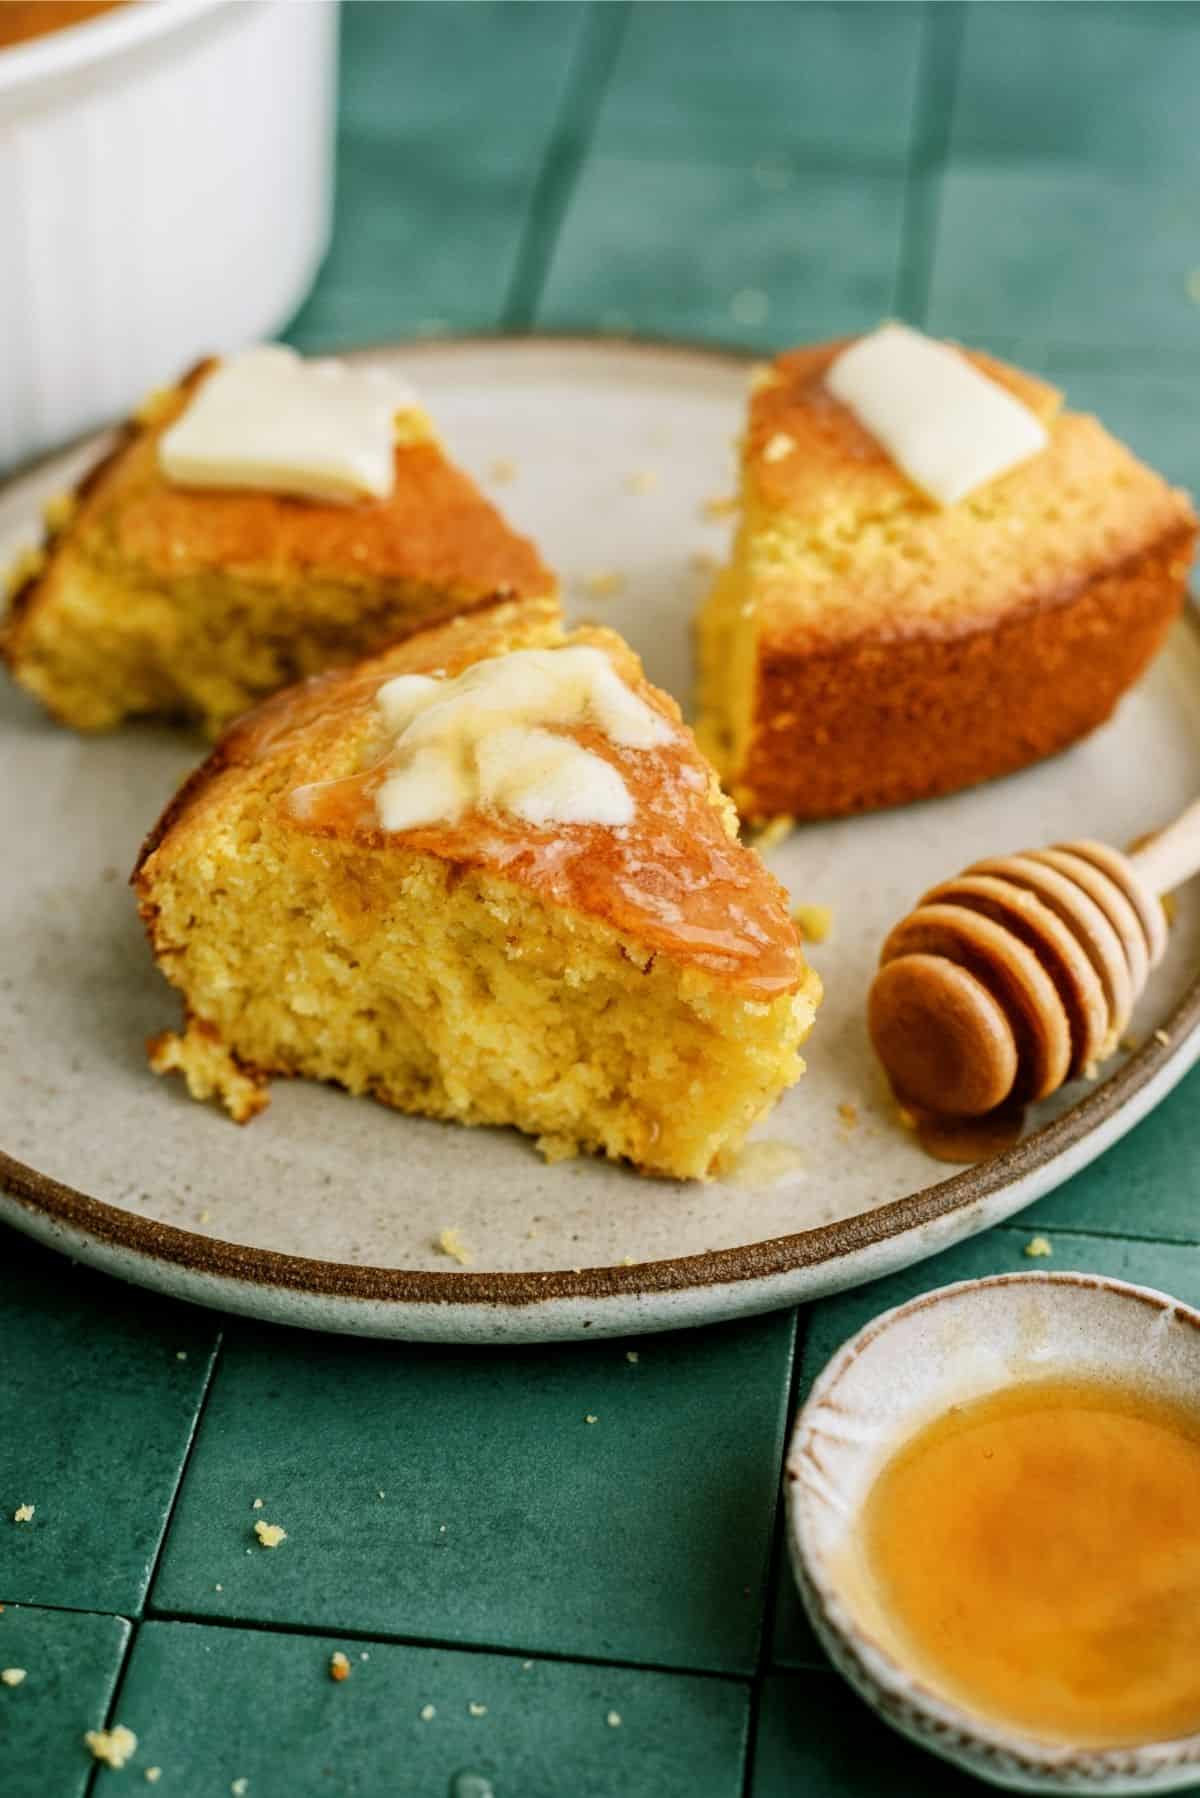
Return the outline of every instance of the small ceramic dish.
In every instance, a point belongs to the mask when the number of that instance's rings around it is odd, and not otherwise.
[[[1029,1272],[964,1282],[923,1295],[875,1319],[844,1345],[821,1374],[796,1422],[786,1467],[789,1548],[797,1583],[812,1625],[834,1665],[887,1723],[928,1750],[993,1784],[1025,1792],[1147,1793],[1174,1790],[1200,1782],[1200,1734],[1116,1748],[1090,1748],[1042,1740],[974,1714],[941,1694],[901,1662],[892,1623],[882,1610],[855,1547],[856,1523],[873,1482],[896,1447],[944,1410],[1022,1380],[1075,1376],[1134,1382],[1152,1396],[1193,1405],[1200,1390],[1200,1313],[1158,1292],[1108,1278],[1082,1274]]]

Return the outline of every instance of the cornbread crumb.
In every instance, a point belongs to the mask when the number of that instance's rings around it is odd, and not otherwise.
[[[85,1733],[84,1741],[94,1758],[116,1770],[122,1769],[137,1749],[137,1735],[124,1725],[117,1724],[110,1730],[90,1730]]]
[[[711,520],[720,520],[731,516],[738,511],[738,501],[736,496],[714,496],[703,500],[701,510],[704,517]]]
[[[1024,1248],[1024,1255],[1029,1258],[1043,1258],[1051,1256],[1053,1251],[1051,1242],[1044,1235],[1031,1238]]]
[[[342,1682],[350,1676],[351,1664],[346,1654],[341,1651],[334,1651],[331,1656],[329,1666],[330,1678],[336,1682]]]
[[[1170,1040],[1168,1032],[1164,1029],[1160,1027],[1153,1032],[1154,1040],[1163,1046],[1167,1046]]]
[[[785,459],[792,453],[796,446],[794,438],[785,432],[777,432],[769,439],[763,451],[763,460],[768,463],[776,463]]]
[[[53,536],[58,534],[70,524],[78,508],[78,502],[74,493],[68,489],[54,494],[44,504],[42,510],[42,519],[48,533]]]
[[[186,1361],[188,1357],[187,1351],[181,1350],[175,1351],[175,1357],[177,1361]]]
[[[287,1532],[281,1526],[261,1521],[255,1521],[254,1531],[261,1545],[268,1549],[274,1549],[287,1539]]]
[[[850,1130],[856,1128],[859,1122],[859,1115],[857,1106],[851,1101],[842,1101],[837,1108],[839,1117],[844,1126]]]
[[[584,1418],[585,1424],[592,1425],[599,1421],[597,1414],[587,1413]]]
[[[619,1727],[622,1722],[621,1714],[615,1710],[609,1710],[606,1716],[606,1722],[609,1727]]]
[[[35,1513],[35,1505],[28,1503],[22,1503],[14,1510],[13,1521],[19,1523],[31,1521]]]
[[[249,1782],[247,1777],[243,1776],[232,1780],[230,1789],[235,1798],[243,1798],[248,1788]]]
[[[792,914],[793,920],[805,941],[820,943],[827,939],[832,928],[833,912],[829,905],[803,904],[795,908]]]
[[[639,1352],[634,1350],[627,1350],[625,1357],[626,1361],[631,1364],[636,1364],[640,1361]]]
[[[234,1122],[246,1124],[268,1105],[269,1096],[261,1079],[247,1072],[211,1031],[192,1021],[183,1032],[165,1031],[151,1038],[147,1044],[148,1061],[153,1072],[160,1075],[175,1071],[183,1073],[190,1096],[201,1101],[217,1095]],[[207,1221],[207,1214],[202,1212],[200,1221]]]
[[[161,1766],[153,1765],[146,1768],[144,1772],[144,1778],[148,1783],[155,1784],[161,1779],[162,1771]]]
[[[477,1718],[482,1717],[487,1714],[487,1705],[472,1701],[468,1703],[468,1711],[471,1716]]]
[[[369,1652],[364,1650],[360,1652],[359,1660],[365,1662],[370,1659]]]
[[[793,816],[786,814],[781,814],[767,820],[760,829],[753,831],[751,838],[754,846],[760,854],[765,853],[775,847],[789,835],[795,826]]]
[[[600,569],[584,577],[582,584],[590,596],[597,598],[607,597],[620,591],[625,586],[625,575],[619,571],[611,569]]]
[[[436,1715],[436,1707],[431,1703],[427,1703],[420,1708],[419,1717],[421,1721],[426,1722],[433,1720]]]
[[[534,1664],[532,1660],[524,1660],[522,1663],[522,1669],[527,1671],[532,1669]]]
[[[265,1504],[261,1497],[256,1497],[252,1502],[252,1509],[257,1510],[261,1510]]]
[[[223,1587],[222,1583],[218,1582],[214,1584],[214,1591],[219,1592],[223,1592]]]
[[[513,481],[519,472],[517,463],[509,458],[498,458],[492,462],[489,472],[490,477],[495,483],[504,484]]]
[[[578,1145],[568,1137],[552,1134],[546,1134],[536,1137],[535,1144],[537,1151],[548,1164],[552,1165],[576,1157],[578,1153]]]
[[[660,478],[658,472],[652,469],[642,469],[635,471],[628,476],[626,482],[627,490],[635,494],[647,494],[656,490],[659,485]]]
[[[27,1669],[18,1667],[10,1667],[0,1670],[0,1680],[5,1686],[16,1687],[24,1683],[27,1676]]]
[[[767,320],[770,307],[769,297],[764,291],[754,288],[744,288],[735,293],[730,302],[730,314],[737,323],[748,326],[761,325]]]
[[[448,1227],[441,1229],[433,1245],[439,1252],[463,1266],[469,1266],[473,1259],[470,1249],[464,1242],[457,1228]]]

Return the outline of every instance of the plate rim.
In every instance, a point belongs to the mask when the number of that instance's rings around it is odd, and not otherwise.
[[[409,1311],[489,1308],[508,1312],[558,1302],[633,1301],[778,1281],[834,1264],[873,1260],[906,1239],[961,1215],[965,1227],[957,1235],[974,1234],[966,1214],[977,1207],[979,1231],[1000,1220],[989,1200],[1032,1183],[1036,1188],[1012,1207],[1015,1211],[1058,1183],[1043,1177],[1061,1163],[1062,1179],[1094,1157],[1078,1152],[1130,1107],[1129,1127],[1157,1103],[1197,1059],[1192,1040],[1200,1029],[1200,972],[1158,1032],[1056,1118],[997,1155],[869,1211],[788,1234],[683,1257],[589,1268],[534,1271],[453,1271],[395,1268],[306,1257],[204,1235],[127,1210],[58,1180],[0,1149],[0,1188],[25,1208],[111,1252],[127,1251],[143,1263],[263,1292],[302,1294],[315,1300],[361,1300]],[[349,359],[387,353],[416,357],[473,348],[504,352],[544,348],[692,357],[722,365],[753,365],[768,353],[684,338],[541,331],[457,334],[350,346],[336,353]],[[99,448],[112,428],[106,426],[24,464],[0,480],[0,501],[93,443]],[[1163,1091],[1144,1108],[1132,1104],[1145,1089],[1161,1081]],[[1199,636],[1200,622],[1189,606],[1182,616]],[[1098,1154],[1122,1133],[1119,1129],[1094,1151]]]

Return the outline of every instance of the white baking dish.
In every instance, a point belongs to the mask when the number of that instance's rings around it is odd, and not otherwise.
[[[170,379],[197,356],[275,333],[304,298],[325,249],[330,223],[336,62],[336,0],[145,0],[0,53],[0,469],[130,408],[147,388]]]

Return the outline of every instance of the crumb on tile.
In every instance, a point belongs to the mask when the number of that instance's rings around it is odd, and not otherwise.
[[[597,570],[583,577],[581,585],[591,597],[600,598],[608,597],[622,590],[625,584],[625,575],[618,570],[605,568]]]
[[[795,439],[786,432],[775,432],[766,444],[763,451],[763,461],[769,464],[774,464],[787,458],[796,447]]]
[[[626,1361],[631,1364],[636,1364],[640,1361],[639,1352],[635,1350],[627,1350],[625,1356]]]
[[[261,1546],[267,1549],[274,1549],[287,1539],[287,1531],[279,1525],[269,1523],[259,1520],[254,1523],[254,1532]]]
[[[792,913],[792,919],[806,942],[822,943],[827,939],[832,929],[833,911],[829,905],[803,904],[796,907]]]
[[[137,1749],[137,1735],[124,1725],[117,1724],[110,1730],[90,1730],[85,1733],[84,1740],[94,1759],[103,1763],[116,1770],[122,1769]]]
[[[615,1728],[620,1726],[622,1722],[621,1714],[614,1709],[610,1709],[607,1713],[606,1718],[606,1722],[609,1727]]]
[[[350,1658],[341,1650],[332,1652],[329,1664],[329,1677],[336,1682],[342,1682],[350,1676],[351,1670]]]
[[[16,1687],[24,1683],[27,1676],[27,1669],[19,1667],[8,1667],[0,1670],[0,1680],[5,1686]]]
[[[234,1779],[231,1783],[230,1790],[234,1798],[243,1798],[248,1789],[249,1781],[247,1777],[243,1776]]]
[[[444,1227],[435,1238],[434,1247],[438,1252],[453,1260],[462,1266],[470,1265],[473,1259],[470,1248],[464,1241],[459,1230],[455,1227]]]
[[[431,1703],[426,1703],[422,1707],[419,1713],[420,1720],[424,1722],[428,1722],[434,1719],[436,1715],[436,1707]]]
[[[13,1514],[13,1522],[18,1523],[24,1523],[32,1520],[35,1513],[35,1505],[31,1503],[23,1503],[18,1505]]]
[[[596,1424],[599,1421],[598,1414],[587,1413],[584,1418],[585,1424],[592,1425]]]
[[[524,1660],[522,1663],[522,1669],[527,1671],[532,1669],[534,1665],[533,1660]]]
[[[223,1591],[223,1583],[217,1582],[214,1586],[214,1591],[219,1593]]]
[[[1024,1247],[1023,1253],[1028,1258],[1043,1258],[1051,1256],[1053,1252],[1051,1241],[1046,1237],[1039,1235],[1033,1237]]]
[[[157,1765],[153,1765],[146,1768],[144,1772],[144,1778],[148,1783],[155,1784],[161,1779],[162,1773],[161,1767]]]
[[[252,1502],[252,1509],[257,1510],[261,1510],[264,1506],[264,1500],[260,1497],[255,1497]]]
[[[470,1701],[467,1708],[470,1715],[475,1718],[486,1716],[488,1707],[484,1704],[473,1701]]]
[[[359,1659],[364,1663],[370,1659],[369,1652],[365,1650],[360,1652]]]
[[[178,1361],[186,1361],[188,1358],[188,1353],[184,1350],[179,1350],[175,1352],[175,1359]]]

